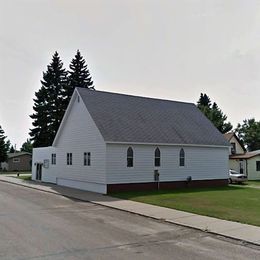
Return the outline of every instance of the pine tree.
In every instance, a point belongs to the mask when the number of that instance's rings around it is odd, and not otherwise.
[[[16,152],[14,147],[13,144],[10,148],[9,152],[12,153]]]
[[[0,127],[0,163],[3,162],[5,162],[7,159],[7,154],[8,148],[5,141],[6,135],[5,137],[4,132],[1,126]]]
[[[63,64],[57,52],[55,52],[52,58],[52,62],[47,67],[47,71],[43,73],[43,79],[41,82],[42,85],[39,91],[35,93],[36,98],[34,100],[34,104],[33,108],[35,112],[30,116],[33,120],[33,124],[34,128],[30,129],[30,133],[31,139],[33,143],[33,147],[39,147],[50,146],[53,141],[63,116],[66,108],[65,96],[65,92],[67,81],[67,71],[63,68]]]
[[[69,73],[68,80],[68,84],[67,88],[66,95],[68,98],[68,103],[69,101],[75,88],[78,87],[86,88],[94,90],[94,87],[92,79],[85,60],[81,54],[79,50],[77,50],[77,52],[75,56],[72,60],[69,66],[70,70],[67,72]]]
[[[227,118],[227,117],[221,110],[215,102],[212,105],[210,98],[206,94],[202,94],[201,92],[200,98],[197,103],[197,106],[204,114],[215,126],[221,133],[225,133],[229,132],[232,128],[232,126],[230,122],[226,122]]]

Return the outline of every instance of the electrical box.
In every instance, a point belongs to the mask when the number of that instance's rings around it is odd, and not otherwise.
[[[160,174],[158,170],[154,170],[154,181],[155,181],[159,182],[159,178]]]

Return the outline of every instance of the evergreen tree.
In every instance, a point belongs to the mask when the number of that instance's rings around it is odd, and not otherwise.
[[[9,150],[10,153],[12,153],[16,152],[14,146],[12,145]]]
[[[7,156],[8,148],[5,141],[6,135],[5,137],[4,132],[1,126],[0,127],[0,163],[3,162],[5,162],[7,160]]]
[[[28,138],[26,141],[26,142],[23,143],[21,148],[21,152],[25,152],[32,153],[32,151],[33,147],[31,142]]]
[[[226,122],[227,118],[227,117],[221,110],[215,102],[212,105],[210,98],[206,94],[202,94],[201,92],[200,98],[197,103],[197,106],[205,115],[215,126],[221,133],[225,133],[229,132],[232,128],[232,126],[230,122]]]
[[[243,124],[238,124],[237,129],[236,127],[236,132],[238,136],[243,143],[247,148],[249,151],[260,150],[260,121],[257,121],[253,118],[249,119],[245,119],[243,122]]]
[[[57,52],[55,52],[52,58],[52,62],[47,67],[47,71],[43,73],[43,79],[41,82],[42,85],[39,91],[35,93],[36,98],[34,100],[34,104],[33,108],[35,112],[30,116],[33,120],[33,124],[34,128],[30,129],[30,133],[31,139],[33,143],[33,147],[37,147],[50,146],[53,141],[63,116],[66,108],[66,99],[65,92],[67,81],[67,71],[63,68],[63,64]]]
[[[68,98],[68,104],[75,88],[78,87],[86,88],[94,90],[94,87],[92,79],[85,60],[81,54],[79,50],[77,50],[77,52],[75,56],[72,60],[69,66],[70,70],[67,72],[69,73],[68,78],[68,83],[67,88],[66,95]]]

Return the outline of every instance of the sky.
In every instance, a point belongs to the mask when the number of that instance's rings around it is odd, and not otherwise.
[[[235,127],[246,118],[254,118],[260,121],[260,1],[230,0],[76,0],[0,0],[0,124],[11,143],[19,149],[29,136],[29,129],[33,127],[29,115],[33,113],[33,98],[41,86],[40,81],[55,51],[59,53],[66,69],[79,48],[86,61],[97,90],[197,103],[200,93],[206,93],[217,103]]]

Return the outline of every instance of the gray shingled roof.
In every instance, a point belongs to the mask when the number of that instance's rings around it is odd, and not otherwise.
[[[102,135],[105,141],[118,142],[128,142],[164,144],[185,144],[229,146],[229,144],[222,135],[213,125],[200,111],[194,104],[188,103],[157,99],[134,96],[77,88],[80,95],[89,112]]]

